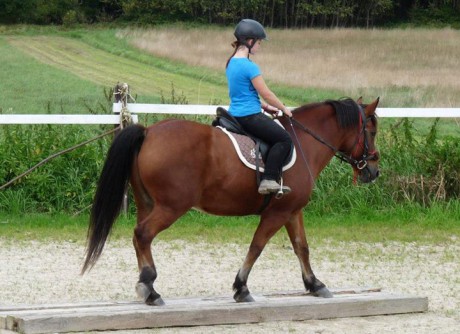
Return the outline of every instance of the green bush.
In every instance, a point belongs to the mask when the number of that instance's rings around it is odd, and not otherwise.
[[[455,29],[460,29],[460,11],[454,9],[448,5],[441,5],[436,7],[434,6],[429,6],[426,8],[415,8],[410,11],[410,21],[414,26],[433,27],[437,28],[449,26]]]
[[[428,206],[434,202],[460,198],[460,144],[458,138],[448,137],[438,138],[437,129],[439,119],[435,120],[428,134],[424,136],[419,134],[413,127],[413,121],[405,119],[400,123],[395,123],[388,133],[384,133],[381,148],[383,159],[383,167],[386,172],[384,177],[385,185],[392,197],[399,201],[407,200],[416,202],[424,206]]]
[[[410,119],[396,121],[386,130],[378,134],[378,145],[381,155],[381,177],[371,184],[365,185],[354,185],[352,170],[350,166],[335,159],[325,169],[316,183],[311,202],[307,209],[312,214],[323,215],[355,213],[362,217],[371,215],[376,211],[382,211],[407,205],[417,208],[427,208],[432,206],[457,200],[460,196],[460,141],[453,137],[440,137],[437,132],[438,120],[434,122],[425,136],[415,129]],[[112,137],[108,136],[102,139],[51,160],[8,188],[0,191],[0,210],[4,212],[18,213],[29,212],[65,212],[74,213],[89,207],[92,201],[98,177]],[[5,183],[54,153],[66,149],[108,130],[110,126],[103,127],[43,125],[5,125],[0,128],[0,157],[2,164],[0,171],[0,184]]]
[[[73,212],[83,209],[90,205],[103,160],[111,140],[109,136],[55,158],[0,192],[0,210],[7,212]],[[2,164],[0,171],[0,183],[3,184],[17,176],[51,155],[80,143],[95,136],[104,131],[100,127],[90,130],[86,127],[79,126],[45,125],[5,125],[0,128],[0,137],[3,144],[0,147],[0,157]]]
[[[439,204],[447,204],[460,198],[460,142],[458,138],[450,137],[439,138],[437,130],[439,120],[435,120],[428,133],[424,135],[414,128],[413,121],[406,118],[395,122],[385,131],[380,131],[378,135],[378,146],[381,156],[380,167],[381,175],[374,183],[366,185],[353,185],[353,178],[352,171],[350,166],[335,159],[326,167],[317,181],[311,202],[307,209],[314,214],[324,215],[358,213],[361,217],[371,215],[373,211],[384,211],[393,209],[403,206],[412,206],[417,209],[430,207]]]

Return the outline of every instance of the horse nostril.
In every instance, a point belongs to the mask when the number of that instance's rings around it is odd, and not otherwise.
[[[380,173],[379,170],[377,170],[375,175],[377,179],[377,176],[378,178]]]

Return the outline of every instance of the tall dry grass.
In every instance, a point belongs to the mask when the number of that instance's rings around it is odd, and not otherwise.
[[[350,96],[368,94],[392,97],[382,101],[386,106],[453,107],[460,107],[460,31],[449,29],[438,30],[418,29],[371,30],[351,29],[341,29],[327,30],[307,29],[305,30],[268,30],[269,41],[263,43],[261,52],[252,57],[261,67],[265,77],[272,81],[299,87],[311,87],[337,89]],[[232,29],[187,28],[173,28],[169,27],[144,30],[125,30],[119,33],[129,39],[132,44],[153,54],[183,62],[193,66],[203,66],[223,71],[226,60],[232,51],[230,44],[234,39]]]

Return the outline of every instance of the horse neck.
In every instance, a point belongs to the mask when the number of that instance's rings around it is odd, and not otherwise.
[[[349,130],[340,128],[337,121],[334,109],[328,104],[318,104],[310,109],[300,110],[294,114],[294,118],[313,133],[320,137],[325,142],[335,148],[340,149],[345,143],[349,135]],[[300,142],[300,146],[311,165],[316,175],[320,173],[330,161],[334,157],[335,153],[332,149],[309,134],[294,125],[296,136],[293,137],[295,142],[297,137]]]

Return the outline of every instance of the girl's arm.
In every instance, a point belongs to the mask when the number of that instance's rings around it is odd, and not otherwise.
[[[262,109],[269,111],[275,111],[280,110],[289,117],[293,117],[291,111],[284,106],[284,105],[273,92],[269,89],[261,75],[259,75],[251,80],[254,87],[257,91],[260,96],[269,104],[265,105],[262,103]]]

